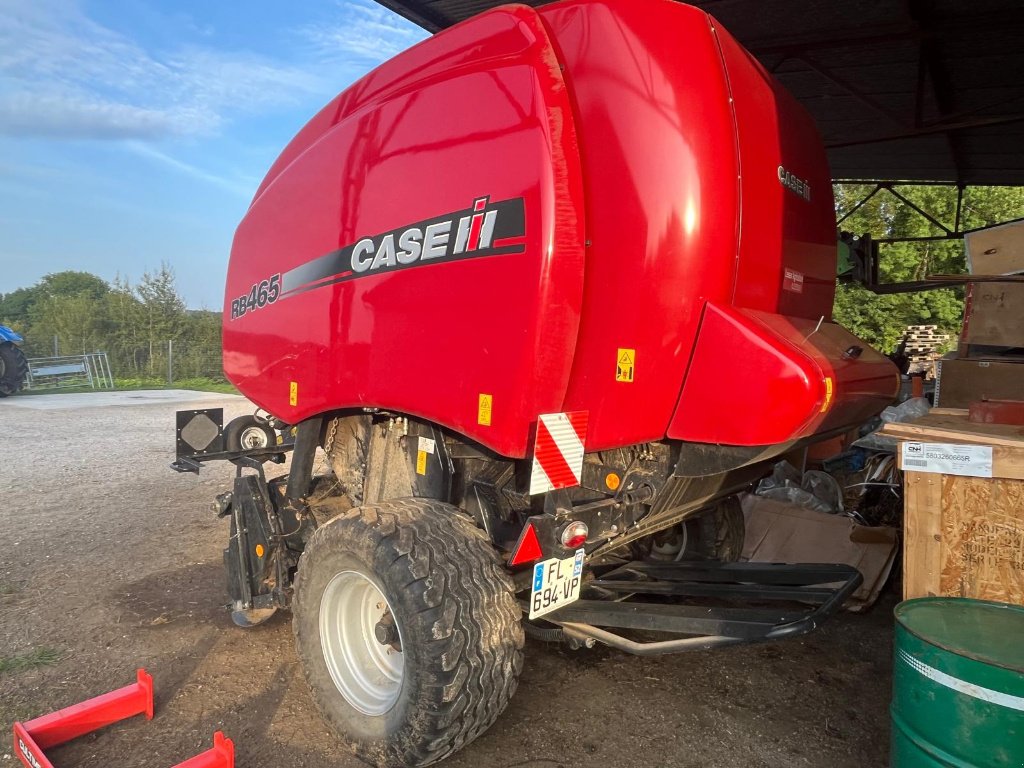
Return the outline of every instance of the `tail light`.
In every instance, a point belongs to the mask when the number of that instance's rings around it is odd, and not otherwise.
[[[566,525],[563,529],[560,535],[561,544],[568,549],[577,549],[585,543],[589,534],[589,530],[587,524],[581,521],[575,521]]]

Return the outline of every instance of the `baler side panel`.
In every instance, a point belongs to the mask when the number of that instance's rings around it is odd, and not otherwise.
[[[739,235],[739,259],[732,305],[787,316],[831,319],[836,277],[836,230],[831,178],[823,143],[811,116],[775,78],[718,23],[713,21],[733,98],[741,180],[741,229]]]
[[[236,234],[229,270],[224,320],[225,369],[231,381],[253,401],[290,424],[331,409],[378,406],[442,424],[507,456],[523,456],[536,414],[561,410],[578,330],[583,278],[583,207],[575,127],[557,59],[536,12],[522,5],[490,12],[433,37],[380,67],[338,98],[299,135],[272,170]],[[388,232],[450,218],[449,255],[460,215],[472,215],[475,200],[500,205],[492,253],[399,265],[385,259],[382,271],[354,272],[353,244],[370,237],[376,251]],[[283,291],[277,301],[232,320],[232,303],[252,286],[280,272]]]
[[[587,246],[583,313],[571,380],[562,411],[589,410],[587,450],[596,450],[663,438],[678,398],[705,300],[728,300],[736,260],[737,178],[734,130],[722,60],[706,13],[678,3],[611,0],[603,2],[562,2],[539,8],[561,57],[577,117],[586,196]],[[616,380],[619,349],[634,353],[633,379]]]

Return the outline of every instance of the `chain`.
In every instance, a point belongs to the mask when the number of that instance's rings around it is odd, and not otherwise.
[[[329,458],[335,439],[340,419],[337,417],[331,420],[325,440],[324,449],[325,453]]]

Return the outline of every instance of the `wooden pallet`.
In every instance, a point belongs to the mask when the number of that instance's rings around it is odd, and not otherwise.
[[[948,343],[951,335],[944,333],[940,333],[937,325],[910,325],[906,329],[902,343],[902,350],[909,363],[907,373],[911,375],[922,375],[929,380],[935,377],[935,361],[941,357],[938,348]]]

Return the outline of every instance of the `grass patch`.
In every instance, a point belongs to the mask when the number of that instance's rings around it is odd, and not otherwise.
[[[0,673],[18,671],[56,664],[62,657],[60,652],[52,648],[40,647],[19,655],[9,656],[0,656]]]
[[[0,596],[5,596],[17,594],[20,590],[20,587],[12,583],[6,582],[0,582]]]
[[[147,389],[183,389],[214,392],[230,394],[238,394],[237,389],[226,380],[207,377],[190,377],[192,378],[175,379],[173,383],[169,385],[165,379],[153,378],[139,378],[135,379],[121,378],[115,378],[115,387],[120,390]]]

